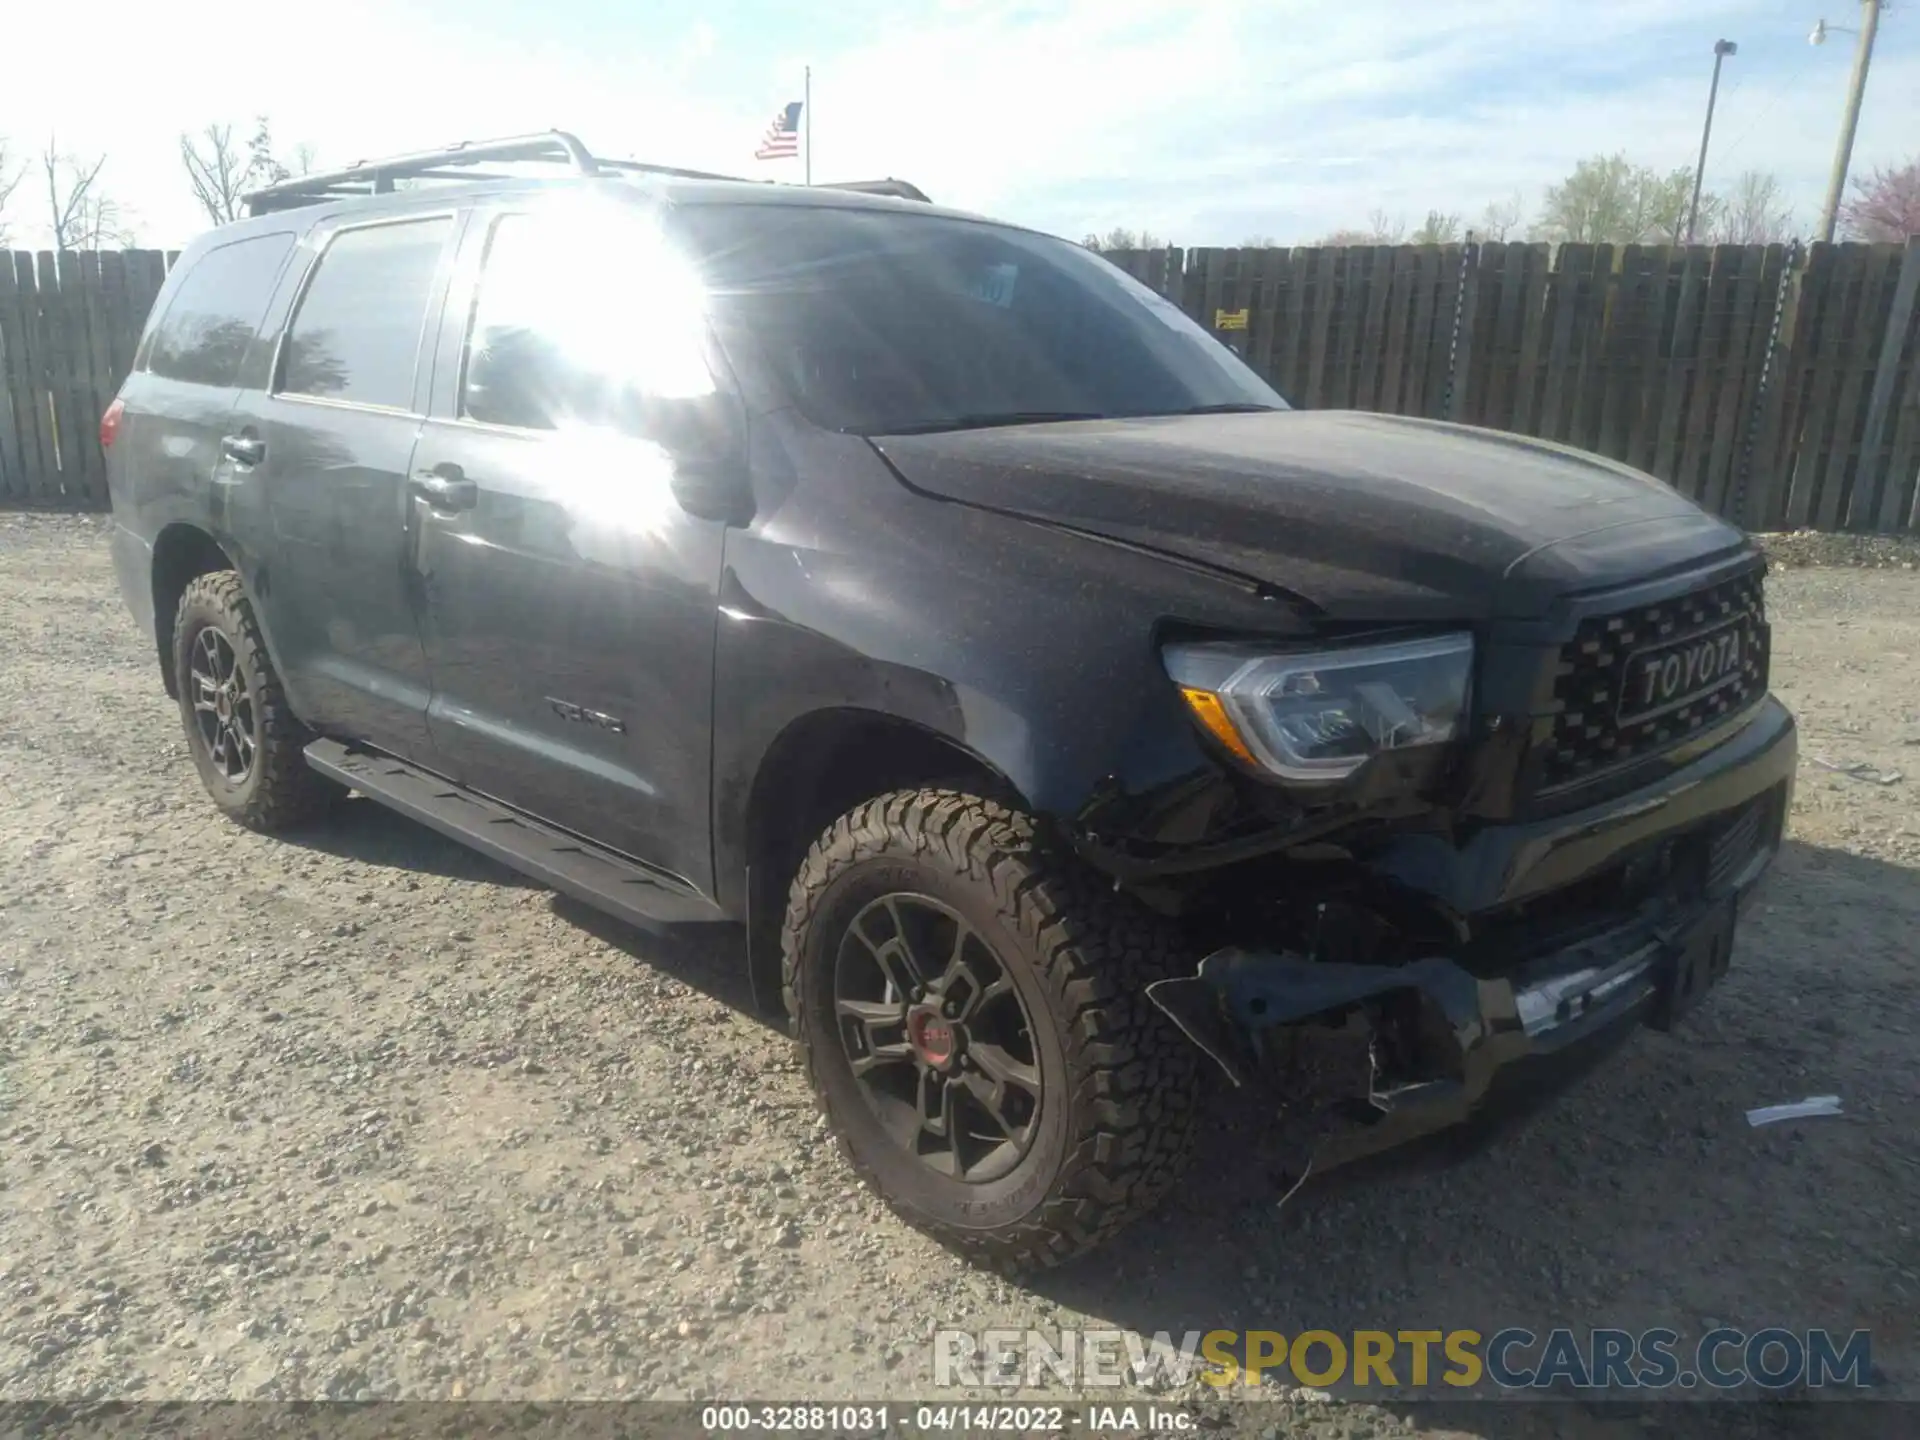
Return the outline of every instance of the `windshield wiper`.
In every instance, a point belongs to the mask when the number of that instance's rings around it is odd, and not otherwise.
[[[875,434],[903,435],[1073,421],[1094,420],[1109,418],[1100,412],[1052,411],[1014,411],[973,413],[875,430]]]

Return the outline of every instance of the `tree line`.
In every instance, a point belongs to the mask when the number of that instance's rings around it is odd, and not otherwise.
[[[15,227],[37,211],[58,250],[88,250],[131,247],[137,242],[137,217],[113,194],[106,175],[107,155],[90,156],[65,149],[51,136],[42,150],[30,156],[21,155],[5,136],[0,136],[0,250],[11,246]],[[193,196],[213,225],[228,223],[243,215],[245,194],[314,170],[314,147],[302,143],[280,158],[267,117],[258,117],[244,139],[237,139],[233,123],[210,123],[196,135],[179,135],[179,156]]]
[[[1534,240],[1552,243],[1677,244],[1687,241],[1694,172],[1684,168],[1666,171],[1630,162],[1623,153],[1582,159],[1564,180],[1545,189],[1538,212],[1529,219],[1521,193],[1487,205],[1475,216],[1431,210],[1417,226],[1377,208],[1362,225],[1337,229],[1310,243],[1323,246],[1455,243],[1470,236],[1480,241]],[[1724,192],[1703,192],[1693,223],[1693,240],[1709,244],[1784,243],[1802,232],[1777,175],[1754,169],[1741,174]],[[1855,177],[1837,219],[1842,238],[1874,242],[1900,242],[1920,233],[1920,155],[1904,163],[1882,166]],[[1117,227],[1104,234],[1089,234],[1082,243],[1095,250],[1154,249],[1170,243],[1150,231]],[[1243,248],[1271,247],[1278,243],[1271,235],[1255,234],[1240,241]]]

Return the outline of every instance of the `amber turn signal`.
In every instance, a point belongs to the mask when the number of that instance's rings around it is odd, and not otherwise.
[[[1210,691],[1182,686],[1181,693],[1202,727],[1233,754],[1248,765],[1258,767],[1259,762],[1241,737],[1218,697]]]

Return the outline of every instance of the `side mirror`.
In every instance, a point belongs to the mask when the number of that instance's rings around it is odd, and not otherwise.
[[[664,449],[673,462],[672,489],[679,504],[693,515],[737,525],[750,521],[754,509],[747,449],[745,410],[738,396],[715,391],[691,397],[650,397],[643,402],[640,431]]]

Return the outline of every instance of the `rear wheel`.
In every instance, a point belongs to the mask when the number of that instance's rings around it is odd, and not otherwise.
[[[180,709],[188,746],[205,786],[217,806],[235,820],[255,830],[276,831],[297,825],[319,814],[341,791],[306,765],[303,751],[312,736],[294,717],[272,665],[250,603],[236,573],[227,571],[203,574],[188,583],[179,602],[174,631],[174,660]]]
[[[1189,1149],[1200,1075],[1193,1047],[1145,996],[1145,985],[1176,970],[1180,951],[1163,926],[1041,835],[1031,818],[998,803],[956,792],[927,790],[884,795],[843,817],[816,842],[793,883],[783,936],[786,1000],[811,1081],[851,1164],[903,1218],[957,1248],[994,1263],[1023,1267],[1055,1263],[1089,1249],[1159,1201],[1178,1177]]]

